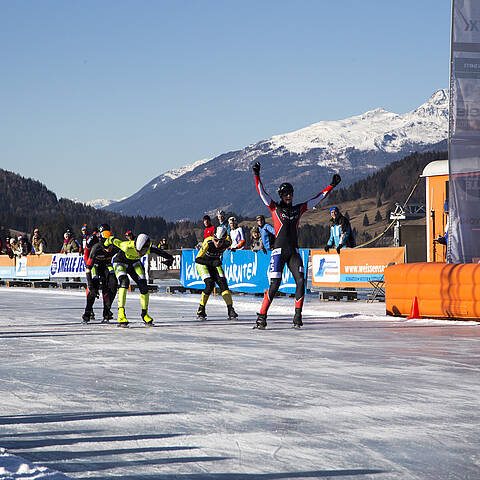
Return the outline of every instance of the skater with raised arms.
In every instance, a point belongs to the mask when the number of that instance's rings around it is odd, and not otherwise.
[[[122,241],[111,236],[105,240],[105,246],[113,245],[118,247],[119,251],[113,258],[112,262],[118,283],[118,326],[123,327],[128,327],[129,322],[125,314],[126,296],[130,283],[129,276],[136,282],[140,290],[141,308],[141,316],[144,322],[145,326],[153,326],[153,319],[148,313],[149,295],[147,282],[144,267],[140,258],[149,253],[154,253],[164,258],[163,263],[170,267],[173,262],[173,257],[166,251],[153,246],[151,240],[148,235],[142,233],[137,236],[135,240],[127,241]]]
[[[231,243],[227,234],[227,230],[224,226],[220,226],[215,229],[214,235],[205,239],[199,252],[195,260],[198,273],[206,285],[202,293],[199,307],[197,313],[197,319],[206,320],[206,304],[216,284],[218,285],[222,296],[227,306],[227,315],[230,320],[235,320],[238,316],[234,310],[232,298],[222,266],[222,255],[224,251],[230,247]]]
[[[272,301],[280,286],[284,267],[286,264],[293,275],[296,284],[295,301],[295,312],[293,320],[293,326],[298,329],[303,325],[302,318],[302,312],[305,290],[304,266],[298,250],[298,231],[300,218],[307,210],[313,207],[327,196],[332,189],[340,183],[341,179],[338,174],[334,174],[330,185],[329,185],[314,197],[307,201],[293,206],[293,186],[289,183],[282,183],[278,191],[280,202],[276,202],[266,193],[260,178],[261,163],[257,162],[252,167],[255,177],[255,183],[258,194],[271,213],[275,231],[275,239],[268,271],[269,283],[269,288],[266,292],[258,315],[255,328],[264,329],[267,324],[267,313]]]

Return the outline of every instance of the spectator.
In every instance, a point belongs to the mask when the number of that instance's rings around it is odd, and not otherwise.
[[[71,253],[75,253],[79,252],[81,248],[80,245],[73,236],[71,230],[67,229],[64,234],[64,240],[60,253],[66,254]]]
[[[39,228],[35,228],[33,232],[32,241],[32,254],[39,255],[44,254],[46,251],[46,243],[44,239],[40,236]]]
[[[442,245],[447,246],[448,232],[448,216],[449,212],[448,205],[448,198],[444,203],[444,212],[446,216],[446,222],[445,226],[444,235],[443,236],[439,235],[435,240],[434,238],[434,243],[438,243]]]
[[[328,252],[330,248],[335,248],[339,255],[341,248],[346,247],[354,248],[356,244],[350,224],[348,219],[340,213],[339,208],[335,206],[330,208],[331,221],[330,233],[330,237],[325,247],[325,251]]]
[[[5,240],[4,253],[10,257],[8,258],[13,258],[14,255],[12,250],[10,240],[12,239],[8,236],[6,236]]]
[[[252,246],[251,250],[255,252],[262,251],[266,254],[266,250],[264,247],[261,237],[260,230],[258,226],[255,226],[251,228],[250,232],[251,236]]]
[[[262,215],[258,215],[256,218],[258,227],[259,227],[261,237],[264,248],[269,251],[273,249],[275,238],[275,231],[273,226],[265,222],[265,217]]]
[[[81,227],[81,252],[85,252],[85,251],[87,240],[89,236],[88,230],[88,226],[89,225],[85,224]]]
[[[163,237],[160,243],[158,244],[158,248],[162,250],[169,250],[170,248],[166,237]]]
[[[18,239],[19,246],[21,250],[22,254],[22,256],[26,256],[32,253],[32,246],[29,241],[26,235],[20,235]]]
[[[203,223],[205,227],[204,232],[204,239],[213,236],[215,229],[211,222],[211,219],[209,215],[205,215],[203,218]]]
[[[125,235],[128,241],[131,241],[135,240],[136,237],[132,230],[131,231],[130,229],[125,232]]]
[[[19,257],[23,256],[22,255],[22,249],[17,239],[12,237],[10,240],[11,254],[10,258]]]
[[[242,227],[238,225],[238,223],[235,217],[229,217],[228,221],[230,229],[230,236],[231,242],[230,250],[232,251],[241,250],[245,249],[246,242],[244,232]]]
[[[227,220],[226,222],[225,213],[223,210],[218,210],[217,213],[218,226],[222,226],[227,229],[227,234],[229,234],[229,226]]]

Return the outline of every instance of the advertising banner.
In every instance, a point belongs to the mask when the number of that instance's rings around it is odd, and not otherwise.
[[[52,256],[50,268],[50,278],[56,278],[79,277],[85,280],[85,263],[83,255],[79,255],[78,253],[74,253],[70,254],[53,254]]]
[[[50,275],[51,255],[47,254],[38,256],[34,255],[23,256],[19,258],[13,259],[6,257],[0,258],[0,278],[21,279],[25,280],[36,279],[49,279]]]
[[[405,247],[390,247],[383,248],[342,249],[340,254],[332,253],[327,253],[323,250],[311,250],[312,274],[312,284],[316,286],[345,288],[343,287],[356,287],[360,288],[371,287],[370,281],[382,281],[384,269],[391,264],[395,264],[404,263],[405,253]]]
[[[480,259],[480,211],[478,207],[480,200],[480,2],[476,0],[453,0],[450,82],[449,138],[449,164],[450,170],[449,193],[449,211],[447,257],[448,263],[477,263]]]
[[[168,276],[176,275],[178,276],[180,268],[181,262],[181,254],[173,254],[173,263],[171,267],[167,267],[163,262],[165,259],[157,254],[151,253],[147,255],[146,262],[144,263],[149,281],[156,279],[160,279],[165,278]]]
[[[268,268],[270,261],[270,252],[265,253],[261,252],[254,252],[247,250],[241,250],[234,252],[227,251],[223,254],[223,269],[225,273],[230,290],[245,293],[263,293],[269,286],[269,281],[267,275]],[[183,286],[187,288],[193,288],[202,290],[205,286],[196,269],[195,259],[198,251],[193,249],[186,249],[182,251],[182,257],[180,275],[180,280]],[[289,294],[295,292],[295,280],[286,266],[282,276],[282,282],[279,291]],[[304,264],[306,275],[309,255],[309,249],[299,249]]]
[[[0,256],[0,278],[14,278],[15,276],[15,261],[7,256]]]

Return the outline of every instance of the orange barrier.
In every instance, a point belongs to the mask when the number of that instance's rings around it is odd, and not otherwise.
[[[420,317],[450,319],[469,319],[476,320],[480,319],[480,264],[474,264],[416,263],[408,264],[393,265],[385,269],[385,298],[387,315],[398,316],[407,316],[411,312],[413,299],[417,296],[418,313]]]
[[[14,259],[10,259],[7,255],[4,255],[0,256],[0,267],[15,267],[15,261]]]

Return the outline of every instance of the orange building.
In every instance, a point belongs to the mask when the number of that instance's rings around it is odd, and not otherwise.
[[[448,215],[444,212],[444,204],[449,195],[449,167],[448,160],[440,160],[429,163],[423,170],[422,175],[426,180],[426,198],[427,226],[426,230],[427,242],[427,262],[445,262],[446,256],[446,247],[433,241],[436,237],[444,235],[448,219]]]

